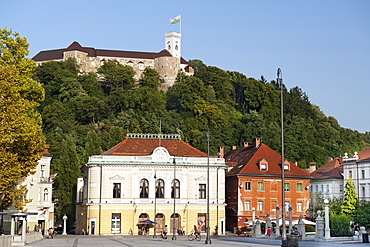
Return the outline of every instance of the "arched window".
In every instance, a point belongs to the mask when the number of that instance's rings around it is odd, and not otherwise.
[[[48,201],[48,190],[46,187],[44,190],[44,201]]]
[[[171,46],[169,44],[168,46],[168,50],[171,50]]]
[[[139,62],[138,66],[139,70],[144,70],[144,63],[143,62]]]
[[[158,179],[156,182],[156,198],[164,198],[164,181],[162,179]]]
[[[147,179],[142,179],[140,182],[140,198],[148,198],[149,192],[149,183]]]
[[[175,179],[172,181],[171,192],[171,198],[180,198],[180,184],[179,180]]]
[[[176,45],[175,48],[176,52],[178,49],[178,45]]]

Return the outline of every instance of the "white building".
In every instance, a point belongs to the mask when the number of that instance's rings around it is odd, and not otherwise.
[[[157,233],[162,232],[166,224],[170,234],[180,228],[189,234],[195,224],[201,232],[205,230],[205,223],[207,208],[207,189],[209,189],[210,228],[213,230],[217,224],[220,235],[225,232],[225,162],[223,158],[211,157],[182,141],[178,135],[150,134],[128,134],[125,140],[100,155],[91,156],[88,163],[84,165],[82,169],[84,176],[78,179],[78,191],[76,215],[77,223],[76,230],[78,234],[86,231],[90,234],[140,234],[142,226],[155,227]],[[146,220],[158,223],[156,224],[139,224]],[[154,229],[149,227],[149,233],[153,235]],[[209,167],[209,184],[207,180],[207,171]]]
[[[348,157],[346,153],[342,163],[343,167],[344,175],[344,184],[346,184],[348,180],[349,175],[351,173],[354,184],[356,188],[359,201],[363,200],[370,201],[370,147],[368,147],[358,153],[356,152],[352,157]]]
[[[338,198],[343,200],[344,196],[343,170],[343,166],[341,164],[344,158],[338,158],[332,159],[331,157],[325,165],[317,169],[311,173],[312,179],[310,182],[310,190],[311,194],[321,194],[325,198],[331,198],[329,199]]]
[[[52,177],[50,172],[50,168],[52,156],[48,151],[48,144],[43,152],[42,156],[37,165],[35,169],[35,173],[27,177],[20,185],[26,185],[28,191],[26,197],[26,199],[32,200],[24,206],[24,209],[28,215],[26,225],[27,223],[26,231],[34,231],[35,229],[45,234],[50,227],[54,227],[54,203],[52,200],[52,186],[53,182]],[[4,229],[10,229],[10,218],[4,215]],[[16,232],[19,232],[21,222],[19,225],[16,225]],[[7,210],[8,213],[12,212],[12,210]]]

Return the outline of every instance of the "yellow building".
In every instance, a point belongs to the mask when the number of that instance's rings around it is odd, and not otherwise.
[[[126,139],[102,154],[90,157],[89,162],[82,167],[84,177],[78,179],[78,189],[76,217],[77,221],[76,230],[77,235],[83,233],[103,235],[108,234],[142,234],[144,229],[150,234],[159,233],[167,226],[169,234],[182,230],[189,234],[195,225],[201,233],[206,231],[207,206],[209,206],[209,225],[211,234],[214,233],[216,225],[218,225],[218,234],[223,234],[225,230],[225,171],[226,167],[224,159],[219,157],[211,157],[182,141],[178,135],[150,134],[128,134]],[[207,191],[209,189],[209,195],[207,204]]]

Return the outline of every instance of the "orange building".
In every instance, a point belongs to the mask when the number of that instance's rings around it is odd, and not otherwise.
[[[266,218],[266,214],[270,214],[270,220],[276,220],[276,206],[282,204],[281,155],[266,145],[260,142],[260,139],[256,139],[254,145],[249,147],[247,143],[243,147],[238,149],[234,148],[225,155],[225,161],[229,168],[226,178],[226,230],[232,230],[238,226],[244,226],[243,222],[252,221],[253,214],[263,220]],[[299,219],[300,215],[308,215],[310,195],[309,187],[311,178],[310,174],[300,168],[295,164],[285,160],[284,164],[285,174],[284,184],[286,220],[288,222],[288,208],[291,204],[293,220]],[[282,209],[280,205],[280,218]]]

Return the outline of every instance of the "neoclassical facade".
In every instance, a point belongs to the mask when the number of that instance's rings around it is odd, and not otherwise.
[[[69,58],[75,58],[82,72],[96,72],[98,68],[108,60],[114,60],[124,65],[131,66],[135,72],[135,79],[139,80],[145,68],[149,67],[156,70],[164,81],[161,89],[166,89],[170,87],[174,84],[178,72],[181,71],[191,76],[194,72],[190,65],[185,59],[181,57],[181,34],[175,32],[165,33],[165,49],[159,52],[145,52],[127,51],[115,50],[97,49],[90,47],[83,47],[76,41],[72,43],[69,47],[61,49],[42,51],[35,55],[32,59],[39,65],[45,62],[52,61],[63,61]]]
[[[344,185],[346,184],[350,175],[352,176],[353,182],[356,187],[356,190],[359,201],[370,201],[370,147],[367,147],[359,152],[355,152],[352,157],[348,157],[346,153],[341,164],[343,165]]]
[[[85,231],[91,234],[107,235],[112,234],[139,234],[141,226],[149,226],[149,234],[154,234],[154,224],[143,225],[139,222],[147,220],[155,222],[156,233],[162,232],[166,224],[170,234],[180,228],[187,233],[191,231],[194,225],[197,225],[199,230],[204,232],[207,209],[207,187],[209,186],[209,197],[210,227],[212,231],[218,224],[219,234],[225,233],[225,162],[223,158],[217,157],[211,157],[182,141],[178,135],[150,134],[128,134],[125,140],[100,155],[91,156],[88,163],[84,165],[82,169],[84,176],[78,179],[78,189],[76,217],[77,221],[76,230],[77,234]],[[209,170],[209,184],[207,177]]]

